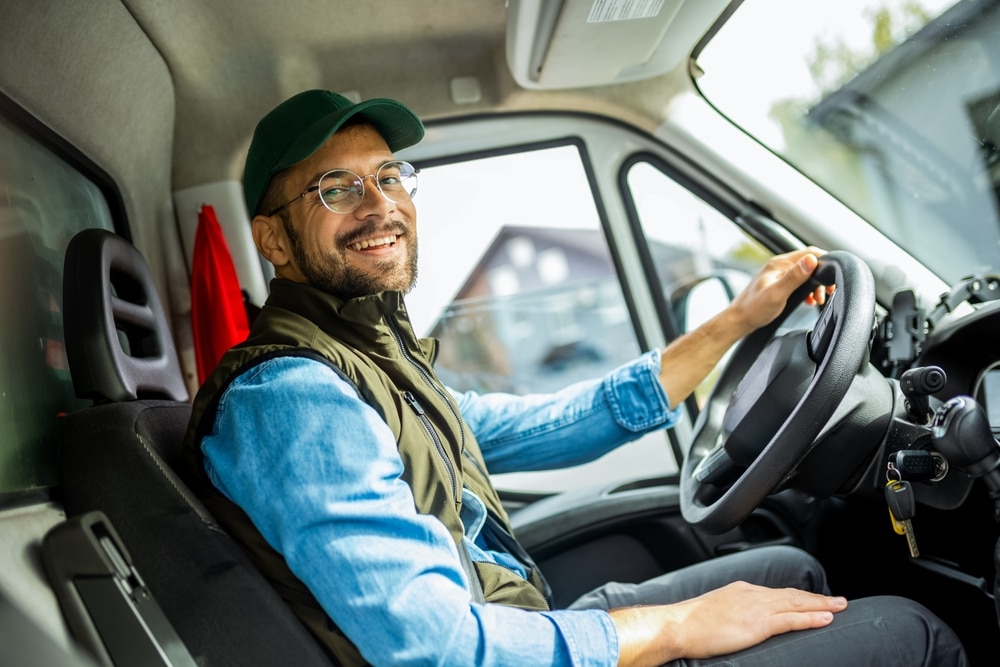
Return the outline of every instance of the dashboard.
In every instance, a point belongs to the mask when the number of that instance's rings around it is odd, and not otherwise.
[[[1000,300],[977,305],[973,313],[950,320],[944,326],[931,330],[920,354],[913,364],[918,366],[934,365],[943,369],[947,376],[947,383],[938,395],[942,400],[961,395],[973,396],[985,410],[994,434],[1000,434]]]
[[[885,483],[885,460],[901,450],[928,450],[953,469],[941,479],[914,484],[918,500],[923,504],[942,509],[954,509],[966,501],[974,480],[961,462],[962,456],[954,444],[958,434],[951,433],[951,452],[937,450],[949,449],[933,435],[932,421],[942,419],[950,403],[964,396],[967,410],[974,410],[990,426],[977,432],[977,452],[1000,452],[996,439],[1000,434],[1000,278],[967,279],[943,296],[935,307],[924,310],[917,305],[911,292],[905,291],[897,294],[890,309],[880,320],[872,344],[871,361],[886,377],[897,381],[918,369],[940,369],[940,382],[931,390],[907,393],[907,381],[897,383],[894,413],[887,437],[870,473],[871,489]],[[961,437],[966,442],[974,438],[964,431]]]

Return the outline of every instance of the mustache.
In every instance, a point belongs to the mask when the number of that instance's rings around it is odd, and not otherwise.
[[[376,236],[383,236],[391,234],[398,236],[406,236],[409,232],[409,227],[405,222],[393,220],[386,224],[369,224],[355,230],[337,235],[336,238],[338,245],[349,245],[364,239]]]

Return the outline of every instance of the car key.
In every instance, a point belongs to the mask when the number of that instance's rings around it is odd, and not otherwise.
[[[894,529],[898,533],[906,537],[911,557],[918,557],[919,553],[911,520],[915,513],[915,499],[912,487],[908,482],[899,480],[890,480],[885,487],[885,493]]]
[[[936,481],[941,474],[939,459],[930,451],[922,449],[915,449],[911,450],[901,450],[894,453],[890,459],[898,473],[901,479],[912,481],[925,481],[932,480]]]

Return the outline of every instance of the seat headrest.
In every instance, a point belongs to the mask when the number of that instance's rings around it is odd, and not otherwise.
[[[121,237],[109,231],[95,228],[81,231],[72,238],[66,249],[63,279],[63,307],[65,346],[75,392],[80,398],[91,398],[97,403],[153,398],[186,401],[189,397],[169,327],[147,264],[137,249]]]

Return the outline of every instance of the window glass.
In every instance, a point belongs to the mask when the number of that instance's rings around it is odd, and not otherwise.
[[[722,310],[772,255],[768,250],[715,208],[650,163],[637,161],[628,171],[627,182],[657,274],[659,285],[677,327],[683,331],[690,331]],[[811,328],[817,310],[802,305],[786,320],[782,329]],[[717,380],[720,365],[694,392],[700,406]]]
[[[698,89],[729,119],[835,196],[950,284],[973,274],[991,274],[1000,270],[1000,61],[1000,5],[976,0],[770,0],[742,3],[698,56]]]
[[[0,117],[0,494],[55,485],[55,436],[59,416],[85,404],[75,397],[64,350],[61,313],[63,258],[66,245],[75,233],[90,226],[112,229],[111,215],[105,200],[95,184],[23,131]]]
[[[444,383],[459,391],[532,393],[556,391],[578,380],[595,378],[641,354],[606,242],[579,150],[574,146],[560,146],[421,169],[417,203],[420,234],[419,278],[406,303],[417,332],[441,340],[436,370]],[[561,471],[496,475],[495,482],[502,489],[555,492],[606,482],[662,474],[675,470],[666,435],[660,431],[619,449],[596,462]]]

